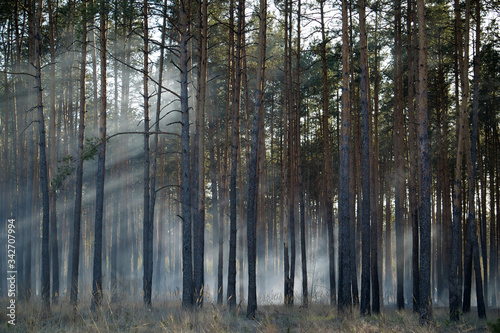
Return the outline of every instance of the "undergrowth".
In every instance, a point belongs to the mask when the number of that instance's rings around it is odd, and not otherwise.
[[[447,309],[434,309],[434,320],[428,325],[420,326],[418,315],[410,310],[400,311],[389,308],[384,309],[381,314],[362,317],[355,311],[352,315],[340,318],[335,308],[325,304],[312,304],[307,309],[299,306],[267,305],[259,306],[255,320],[246,318],[246,308],[239,307],[233,311],[224,306],[217,306],[206,301],[202,310],[183,310],[179,301],[156,302],[151,309],[146,309],[141,302],[117,302],[103,301],[102,307],[93,314],[90,309],[90,302],[81,302],[76,312],[69,303],[61,300],[58,305],[52,305],[50,316],[43,313],[41,302],[19,303],[16,310],[16,326],[9,325],[4,314],[0,322],[0,332],[138,332],[221,332],[298,332],[302,333],[337,332],[392,332],[396,333],[411,332],[419,333],[442,332],[496,332],[496,323],[500,322],[498,309],[488,311],[488,320],[479,320],[476,313],[465,314],[458,322],[450,322]]]

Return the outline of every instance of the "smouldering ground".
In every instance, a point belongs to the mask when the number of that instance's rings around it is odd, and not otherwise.
[[[132,302],[111,304],[105,301],[102,309],[95,315],[91,314],[89,303],[83,303],[75,315],[68,303],[61,301],[58,305],[53,306],[50,318],[43,319],[40,303],[18,304],[16,311],[16,326],[7,325],[5,313],[0,320],[0,332],[143,332],[232,332],[299,332],[303,333],[338,332],[393,332],[397,333],[408,332],[493,332],[492,322],[500,322],[500,310],[488,310],[488,320],[479,320],[475,312],[463,316],[459,322],[451,323],[448,319],[448,312],[444,309],[434,309],[434,322],[427,326],[419,325],[418,316],[410,310],[400,311],[385,308],[382,314],[361,318],[357,313],[348,318],[342,319],[338,317],[336,309],[326,305],[312,304],[307,309],[298,306],[290,307],[279,305],[260,306],[255,320],[246,319],[244,307],[234,312],[229,311],[227,307],[218,307],[210,303],[205,303],[204,308],[198,311],[183,311],[178,302],[155,303],[152,310],[146,310],[140,302]]]

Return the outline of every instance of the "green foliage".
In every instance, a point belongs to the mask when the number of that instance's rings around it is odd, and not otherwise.
[[[66,179],[72,174],[75,169],[75,164],[77,161],[77,159],[71,155],[68,155],[58,161],[58,165],[57,172],[51,182],[51,187],[53,191],[57,191],[63,184]],[[81,158],[83,159],[83,161],[93,160],[97,154],[99,145],[101,141],[98,137],[93,137],[91,138],[86,138],[84,147]]]
[[[487,324],[490,331],[494,333],[500,333],[500,318],[496,318],[498,319],[494,322],[488,322]]]
[[[86,138],[86,143],[85,143],[83,151],[82,156],[83,161],[92,160],[93,160],[95,156],[96,156],[98,151],[98,147],[101,141],[100,139],[96,137],[91,137],[93,138]]]
[[[58,166],[57,172],[54,178],[52,179],[51,184],[51,188],[55,191],[56,191],[60,188],[67,177],[70,176],[74,169],[74,157],[70,155],[67,155],[62,159],[58,161],[59,165]]]

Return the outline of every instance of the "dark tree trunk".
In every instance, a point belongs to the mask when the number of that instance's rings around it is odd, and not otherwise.
[[[234,71],[232,97],[232,129],[231,152],[230,196],[230,229],[229,252],[228,275],[228,304],[231,309],[234,309],[236,305],[236,250],[237,246],[236,242],[237,236],[237,188],[236,190],[238,164],[239,150],[240,104],[241,62],[242,30],[243,25],[244,15],[242,8],[242,4],[243,0],[238,0],[237,17],[236,46],[233,57]]]
[[[296,140],[297,162],[298,196],[299,202],[299,224],[301,256],[302,284],[302,305],[306,308],[308,305],[308,290],[307,267],[306,245],[305,212],[305,208],[303,184],[302,164],[300,127],[300,113],[302,109],[301,102],[301,87],[300,83],[301,71],[300,65],[301,56],[301,0],[298,0],[297,7],[297,45],[296,68],[296,111],[297,117],[296,128],[297,136]]]
[[[125,183],[122,187],[123,191],[120,200],[120,208],[119,212],[120,226],[118,245],[118,252],[121,258],[131,258],[131,251],[130,242],[128,237],[129,223],[132,219],[131,209],[128,204],[131,199],[131,179],[129,171],[130,160],[128,155],[129,147],[128,140],[125,139],[120,142],[118,153],[124,160],[119,166],[119,175],[123,178]],[[122,66],[121,87],[120,120],[120,131],[128,131],[130,122],[129,115],[130,79],[130,69],[126,66]],[[130,268],[125,260],[119,260],[117,264],[118,276],[118,282],[117,291],[122,294],[129,292],[127,278]],[[124,63],[130,63],[131,53],[130,43],[127,39],[127,35],[131,33],[130,31],[131,27],[129,25],[123,28],[121,40],[124,42],[122,59]]]
[[[385,275],[387,290],[389,290],[388,294],[393,296],[394,290],[393,276],[392,267],[392,239],[391,216],[391,187],[389,179],[389,172],[387,172],[385,177],[385,193],[386,197],[385,204],[385,219],[386,223],[385,238]],[[389,298],[386,300],[389,301]]]
[[[340,313],[350,313],[352,306],[351,281],[351,244],[349,206],[349,160],[350,114],[349,91],[349,51],[348,31],[347,0],[342,0],[342,70],[343,74],[342,79],[342,120],[340,158],[339,195],[339,279],[338,308]]]
[[[496,241],[496,232],[497,226],[495,222],[496,217],[495,214],[495,176],[494,163],[491,158],[492,151],[494,151],[494,142],[491,142],[491,135],[492,129],[488,128],[485,132],[485,140],[486,146],[484,147],[485,151],[485,162],[488,162],[488,173],[490,181],[489,184],[489,204],[490,216],[489,253],[489,285],[488,289],[491,295],[491,307],[496,306],[496,299],[495,295],[496,291],[496,281],[495,277],[497,273],[496,264],[497,266]]]
[[[398,309],[404,309],[404,262],[405,258],[404,243],[404,206],[405,197],[404,160],[404,122],[403,107],[402,58],[401,25],[401,0],[395,1],[395,90],[394,134],[395,164],[394,174],[395,182],[395,217],[396,239],[396,260],[397,282],[397,305]]]
[[[291,22],[290,17],[290,2],[285,0],[284,5],[284,90],[283,97],[284,101],[283,120],[283,125],[285,128],[283,139],[284,144],[283,149],[283,171],[282,175],[283,197],[283,206],[284,213],[282,222],[283,224],[283,232],[284,250],[283,254],[284,266],[284,305],[289,304],[290,294],[290,243],[289,235],[290,221],[292,210],[290,209],[291,201],[291,193],[290,178],[292,166],[289,155],[291,150],[292,143],[290,139],[293,128],[291,125],[291,80],[290,41],[291,36],[289,34]]]
[[[477,173],[477,153],[478,131],[478,106],[479,66],[479,61],[478,57],[480,50],[480,0],[476,1],[476,18],[477,22],[476,31],[476,56],[474,59],[474,95],[473,104],[472,127],[470,156],[472,167],[469,167],[469,221],[470,221],[468,233],[469,241],[473,247],[473,257],[475,276],[477,304],[479,318],[486,319],[486,314],[485,303],[483,291],[483,283],[480,259],[480,251],[477,233],[477,226],[475,210],[476,206],[475,201],[475,197]],[[466,0],[466,10],[470,11],[470,0]],[[466,27],[468,26],[467,17],[466,19]],[[488,264],[484,260],[483,265]],[[471,16],[468,12],[466,16]]]
[[[106,110],[107,106],[106,95],[106,61],[107,57],[106,50],[106,25],[107,15],[106,2],[101,0],[100,7],[100,49],[101,83],[101,92],[99,118],[99,133],[98,160],[98,166],[96,178],[96,205],[94,239],[93,273],[92,290],[92,310],[95,311],[100,307],[102,298],[102,251],[103,229],[104,205],[104,191],[105,169],[106,141]]]
[[[203,305],[204,287],[204,269],[205,213],[205,153],[204,149],[205,131],[205,116],[206,94],[207,68],[207,27],[208,1],[199,1],[199,28],[198,49],[199,49],[197,78],[198,84],[197,93],[195,135],[195,152],[193,176],[195,184],[194,190],[195,194],[192,200],[197,200],[196,209],[193,221],[193,228],[194,232],[193,239],[193,261],[194,265],[193,270],[195,299],[197,306],[201,307]]]
[[[32,247],[33,239],[30,230],[35,227],[32,220],[33,212],[33,200],[35,169],[35,143],[34,126],[30,126],[25,137],[26,142],[20,144],[24,148],[22,152],[27,161],[26,166],[24,160],[20,159],[18,164],[22,166],[21,178],[25,178],[25,183],[21,182],[20,185],[24,185],[24,202],[20,206],[21,218],[25,219],[26,223],[23,227],[22,250],[22,286],[20,289],[20,299],[29,301],[33,293],[32,286]],[[28,59],[31,64],[35,63],[35,43],[34,39],[35,33],[35,12],[34,1],[29,0],[27,4],[29,9],[28,12]],[[19,98],[21,107],[29,108],[36,107],[36,99],[33,90],[29,89],[26,100]],[[20,128],[21,128],[35,120],[34,112],[25,112],[25,123],[20,122]],[[27,83],[30,87],[35,87],[36,83],[34,79],[34,69],[31,65],[28,69],[29,73],[33,74],[33,77],[28,78]],[[21,37],[16,37],[19,40],[18,51],[20,55],[22,45]],[[21,69],[20,56],[19,54],[19,66]],[[22,113],[21,109],[19,113]]]
[[[149,32],[148,21],[148,0],[144,0],[143,7],[143,14],[144,24],[143,28],[144,38],[143,82],[144,118],[144,140],[143,144],[144,154],[143,194],[143,299],[146,307],[151,307],[152,286],[153,264],[153,222],[150,216],[150,148],[149,141],[150,137],[149,130],[150,126],[149,109],[149,91],[148,87],[149,63],[149,41],[148,36]]]
[[[491,157],[492,154],[494,156],[498,149],[498,135],[496,124],[492,129],[488,129],[487,134],[492,132],[493,138],[497,138],[497,139],[491,140],[488,156],[489,163],[490,189],[490,237],[489,242],[490,252],[490,259],[489,263],[490,267],[489,275],[490,287],[490,292],[492,296],[491,305],[493,307],[497,305],[497,298],[496,294],[499,287],[498,282],[498,278],[494,278],[498,273],[498,242],[500,238],[498,233],[500,233],[499,220],[495,220],[500,212],[499,210],[495,215],[495,208],[499,207],[499,176],[498,169],[495,178],[495,164],[498,168],[498,161],[496,164]],[[488,142],[488,137],[492,137],[488,134],[485,141]]]
[[[50,74],[50,116],[49,131],[50,159],[49,178],[53,178],[57,171],[56,165],[57,161],[57,154],[56,127],[55,120],[56,116],[55,111],[56,106],[55,97],[55,65],[56,61],[54,39],[54,21],[53,16],[52,1],[48,1],[49,19],[49,32],[50,36],[49,40],[50,48],[51,67]],[[52,299],[54,304],[57,304],[59,295],[59,264],[57,228],[57,208],[56,210],[57,197],[55,189],[51,189],[49,195],[50,217],[50,250],[52,269]]]
[[[42,205],[43,209],[42,222],[42,266],[41,285],[42,299],[44,307],[44,312],[46,315],[50,314],[50,268],[49,245],[49,190],[46,145],[46,136],[44,120],[43,97],[42,89],[41,70],[42,37],[40,29],[42,13],[42,1],[38,0],[36,6],[34,38],[35,44],[35,81],[37,89],[37,112],[39,129],[40,177],[40,188],[42,195]]]
[[[110,257],[110,301],[115,303],[118,299],[117,278],[117,269],[118,265],[117,261],[118,247],[118,230],[120,211],[122,208],[120,204],[120,196],[117,191],[111,195],[113,199],[111,217],[112,221],[111,240],[111,246],[109,255]],[[116,132],[120,131],[118,99],[119,98],[118,91],[119,87],[118,82],[119,78],[118,71],[118,61],[115,60],[113,64],[114,88],[113,107],[114,128]],[[115,156],[112,163],[113,166],[111,172],[113,179],[119,179],[120,175],[120,164]],[[113,42],[113,50],[114,54],[118,54],[118,25],[115,24],[113,30],[114,35]],[[115,1],[114,6],[115,13],[118,13],[118,5]],[[118,14],[114,14],[116,18]]]
[[[215,272],[215,263],[216,265],[215,249],[218,243],[220,226],[219,226],[222,222],[219,218],[219,194],[217,176],[216,146],[217,110],[215,99],[216,97],[213,90],[209,90],[208,121],[208,133],[209,167],[211,187],[212,203],[212,210],[211,210],[213,222],[212,223],[213,227],[214,265],[214,274]],[[216,300],[218,305],[222,305],[222,268],[223,263],[217,261],[217,279],[215,292],[217,296]],[[220,155],[217,156],[220,160]]]
[[[151,225],[151,230],[154,226],[155,207],[156,197],[156,190],[157,168],[158,158],[160,150],[159,141],[161,106],[163,75],[164,60],[167,16],[165,15],[163,19],[161,31],[161,39],[159,65],[158,91],[157,95],[155,125],[153,145],[153,154],[151,162],[150,189],[149,221]],[[161,268],[162,266],[160,258],[163,256],[162,252],[163,232],[161,232],[163,228],[163,222],[161,219],[158,223],[159,227],[158,235],[156,260],[157,266],[155,275],[159,277],[159,283],[161,280]],[[164,159],[162,157],[162,162],[160,166],[160,171],[164,177],[164,174],[162,168]],[[164,7],[166,8],[167,4],[167,0],[165,0]],[[166,203],[162,203],[161,211]],[[151,260],[153,261],[153,256],[151,256]],[[160,217],[164,215],[160,213]]]
[[[294,304],[296,258],[296,227],[298,218],[297,195],[297,147],[298,143],[297,122],[299,121],[296,107],[297,103],[295,92],[295,87],[293,66],[292,62],[293,44],[292,38],[293,28],[292,19],[293,21],[293,5],[291,0],[289,2],[289,9],[287,13],[289,15],[288,36],[288,53],[285,59],[288,63],[289,68],[288,72],[289,76],[289,88],[287,97],[289,101],[289,106],[288,111],[290,115],[289,120],[289,156],[288,154],[289,162],[289,193],[289,210],[288,231],[290,242],[290,270],[288,278],[288,296],[285,297],[285,304],[290,305]]]
[[[361,161],[362,167],[362,253],[361,299],[361,315],[370,315],[371,311],[370,302],[370,276],[371,272],[370,249],[370,129],[368,97],[369,84],[367,38],[366,27],[366,5],[365,0],[359,0],[360,31],[361,76],[361,90],[362,152],[362,157]]]
[[[182,305],[185,309],[193,307],[193,275],[192,252],[191,196],[190,185],[190,155],[189,132],[189,115],[188,92],[188,38],[189,40],[188,32],[189,18],[190,14],[187,2],[181,1],[180,5],[180,24],[179,28],[180,32],[180,68],[181,108],[181,119],[182,126],[181,139],[182,179],[181,177],[182,227],[182,278],[183,282]]]
[[[412,272],[413,282],[412,286],[413,292],[412,303],[414,312],[418,312],[419,290],[419,252],[418,213],[418,195],[417,186],[418,168],[417,164],[418,158],[416,125],[417,123],[415,109],[415,65],[416,61],[414,44],[416,43],[416,38],[412,38],[417,35],[413,26],[415,21],[415,14],[413,9],[415,4],[414,0],[408,0],[409,16],[407,23],[408,37],[407,35],[408,71],[408,115],[409,121],[408,125],[409,131],[408,145],[410,170],[409,171],[408,189],[409,191],[409,223],[412,229]]]
[[[374,76],[374,99],[373,122],[370,119],[370,124],[374,124],[370,128],[370,138],[372,138],[370,158],[371,158],[370,166],[371,184],[370,188],[371,204],[371,225],[370,229],[371,245],[371,275],[372,297],[372,312],[376,314],[380,313],[380,308],[382,299],[381,296],[383,289],[379,276],[379,272],[382,272],[382,260],[379,256],[382,252],[382,208],[379,163],[378,125],[379,103],[378,99],[379,89],[378,50],[378,31],[379,17],[378,8],[376,10],[374,39],[375,43]]]
[[[324,193],[325,217],[328,230],[329,282],[330,304],[335,304],[337,296],[335,277],[335,262],[334,239],[334,226],[332,185],[331,168],[330,135],[328,122],[329,112],[329,95],[328,78],[327,55],[326,48],[327,42],[324,13],[324,9],[325,1],[320,1],[321,17],[321,25],[322,43],[321,52],[323,87],[322,96],[323,114],[322,118],[323,136],[322,146],[323,150],[325,182],[323,183],[324,187]]]
[[[73,228],[71,256],[72,256],[71,265],[71,272],[70,300],[76,312],[78,293],[80,250],[81,228],[83,176],[83,154],[85,135],[86,96],[86,84],[85,80],[87,59],[87,5],[86,0],[82,4],[82,12],[83,16],[82,25],[82,54],[80,76],[80,110],[79,121],[78,144],[78,151],[76,171],[75,202],[74,207]]]
[[[449,305],[450,319],[453,321],[458,321],[460,316],[459,311],[461,296],[460,288],[461,282],[460,278],[461,272],[460,267],[462,259],[462,252],[460,247],[461,243],[462,211],[462,196],[461,179],[463,158],[464,140],[464,112],[462,111],[463,105],[459,105],[458,90],[458,68],[456,68],[456,92],[455,92],[457,104],[457,153],[453,197],[453,210],[452,231],[449,285],[450,285],[449,296]],[[461,22],[459,2],[456,0],[454,5],[455,15],[455,26],[456,48],[455,52],[457,58],[462,53],[461,38]],[[458,66],[458,58],[455,65]]]
[[[259,153],[258,150],[259,136],[265,134],[260,132],[260,120],[263,110],[263,101],[265,78],[265,62],[266,40],[266,24],[267,0],[260,0],[259,31],[259,45],[258,50],[259,52],[257,74],[257,86],[255,92],[255,99],[250,161],[249,170],[249,185],[247,215],[247,235],[248,257],[248,298],[247,317],[254,318],[257,307],[256,278],[256,232],[257,210],[257,191],[259,183],[259,175],[257,171],[257,161]]]
[[[428,120],[428,112],[427,69],[427,47],[426,24],[424,0],[417,0],[417,9],[419,36],[419,72],[418,120],[418,136],[419,160],[421,167],[420,200],[419,218],[420,236],[419,306],[420,320],[426,322],[432,320],[431,287],[430,283],[431,265],[431,195],[430,191],[431,179],[430,151],[429,144],[429,137],[427,124]]]
[[[463,32],[464,36],[460,40],[462,44],[460,48],[460,57],[459,61],[461,72],[461,86],[462,100],[461,111],[462,121],[460,130],[463,130],[463,149],[466,155],[466,160],[468,176],[468,182],[472,181],[472,160],[469,154],[470,148],[470,139],[468,119],[468,109],[470,89],[469,74],[468,76],[469,66],[469,47],[470,33],[469,29],[470,23],[470,0],[467,0],[465,11],[465,26]],[[476,233],[475,226],[475,216],[470,215],[475,213],[475,207],[469,207],[469,214],[468,218],[463,216],[465,223],[463,231],[465,237],[464,258],[464,270],[463,309],[464,314],[470,312],[471,304],[472,274],[473,250],[474,246],[472,233]],[[469,199],[469,205],[474,200],[468,196],[464,188],[465,199],[463,202],[463,210],[466,211],[466,200]],[[475,192],[474,186],[470,184],[469,196]]]

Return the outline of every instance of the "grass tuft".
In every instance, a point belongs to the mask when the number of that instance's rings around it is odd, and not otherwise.
[[[56,332],[131,332],[135,333],[148,332],[214,332],[218,333],[247,332],[279,333],[284,332],[316,333],[327,332],[391,332],[398,333],[411,332],[420,333],[443,332],[499,332],[500,324],[496,310],[488,312],[489,321],[478,319],[476,313],[465,314],[458,322],[450,321],[447,309],[434,309],[434,320],[427,325],[419,325],[419,315],[410,310],[400,311],[388,307],[380,314],[362,317],[355,309],[350,316],[339,317],[335,307],[323,304],[311,304],[307,308],[299,306],[267,305],[260,305],[254,321],[245,317],[246,309],[240,306],[233,312],[226,306],[219,306],[206,301],[202,310],[183,310],[179,301],[166,301],[153,303],[153,307],[149,309],[144,307],[142,302],[113,302],[105,298],[101,307],[94,314],[90,309],[90,300],[81,302],[75,312],[69,303],[61,300],[58,305],[52,305],[50,317],[43,318],[42,303],[37,300],[27,303],[19,302],[16,312],[16,326],[11,326],[2,320],[0,324],[0,332]]]

